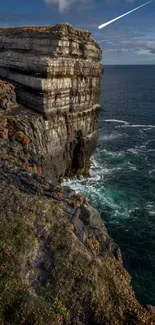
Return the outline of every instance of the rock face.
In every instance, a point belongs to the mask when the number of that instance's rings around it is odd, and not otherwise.
[[[101,77],[103,69],[99,62],[101,59],[101,50],[97,44],[91,37],[90,33],[78,29],[74,29],[68,25],[57,25],[53,27],[36,27],[0,28],[0,76],[12,82],[16,87],[17,99],[19,103],[32,110],[42,114],[46,120],[44,124],[44,137],[48,139],[46,143],[46,162],[45,166],[52,165],[58,177],[78,173],[85,173],[89,168],[89,159],[96,145],[97,135],[97,121],[99,106],[97,103],[99,98]],[[47,168],[43,168],[45,175],[51,178],[51,175],[47,173]],[[45,149],[43,154],[45,158]]]
[[[0,111],[0,118],[1,136],[6,135],[9,139],[11,148],[15,146],[17,150],[19,146],[26,138],[25,147],[19,148],[25,157],[28,166],[33,168],[35,165],[41,168],[43,175],[54,182],[58,180],[65,175],[69,176],[78,173],[85,173],[89,168],[89,158],[95,147],[97,137],[94,138],[89,136],[83,137],[83,133],[79,130],[75,138],[71,138],[72,132],[71,134],[67,127],[67,123],[73,123],[80,127],[81,119],[76,120],[72,117],[68,122],[66,118],[57,116],[53,117],[50,121],[46,121],[42,116],[20,106],[12,109],[11,111],[5,113],[5,118],[4,115],[4,111]],[[96,113],[91,111],[90,120],[86,120],[94,124],[94,127],[97,127],[97,118]],[[89,128],[85,120],[85,135]],[[17,164],[20,160],[18,155]],[[50,131],[47,130],[50,124]],[[10,165],[12,163],[10,159],[9,161]],[[6,150],[5,145],[3,150]],[[91,119],[95,119],[92,122]],[[9,151],[7,155],[10,155]]]

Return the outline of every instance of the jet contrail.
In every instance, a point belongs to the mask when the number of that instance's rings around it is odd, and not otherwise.
[[[152,0],[148,2],[130,11],[124,14],[109,21],[97,27],[100,29],[103,28],[119,19],[125,16],[138,9],[154,1],[155,0]]]

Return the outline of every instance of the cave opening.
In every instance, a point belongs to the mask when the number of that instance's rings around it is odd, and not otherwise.
[[[72,164],[72,169],[75,173],[80,169],[84,168],[84,140],[82,135],[82,131],[80,129],[77,133],[75,138],[74,139],[73,149]]]

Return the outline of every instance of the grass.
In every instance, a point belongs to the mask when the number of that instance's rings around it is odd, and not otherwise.
[[[100,256],[99,251],[98,242],[93,238],[89,238],[84,245],[78,240],[75,230],[67,220],[64,213],[63,204],[53,200],[22,194],[16,189],[3,183],[0,192],[1,206],[0,229],[1,233],[0,242],[0,324],[5,325],[73,325],[140,325],[144,324],[149,325],[155,324],[149,313],[145,312],[136,300],[130,284],[130,276],[124,269],[121,264],[114,259],[108,257],[104,258]]]

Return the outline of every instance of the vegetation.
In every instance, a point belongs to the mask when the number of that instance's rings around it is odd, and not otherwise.
[[[100,256],[99,251],[98,243],[95,237],[87,239],[84,246],[77,238],[74,228],[65,217],[62,203],[51,199],[42,198],[22,193],[13,186],[7,186],[3,181],[0,193],[1,204],[0,231],[1,231],[0,244],[0,324],[11,325],[16,325],[20,324],[29,325],[46,325],[73,324],[82,325],[86,324],[125,325],[130,325],[155,324],[154,320],[150,318],[149,313],[145,312],[135,299],[134,294],[130,285],[130,277],[119,262],[114,259]],[[82,199],[81,195],[77,199]]]

